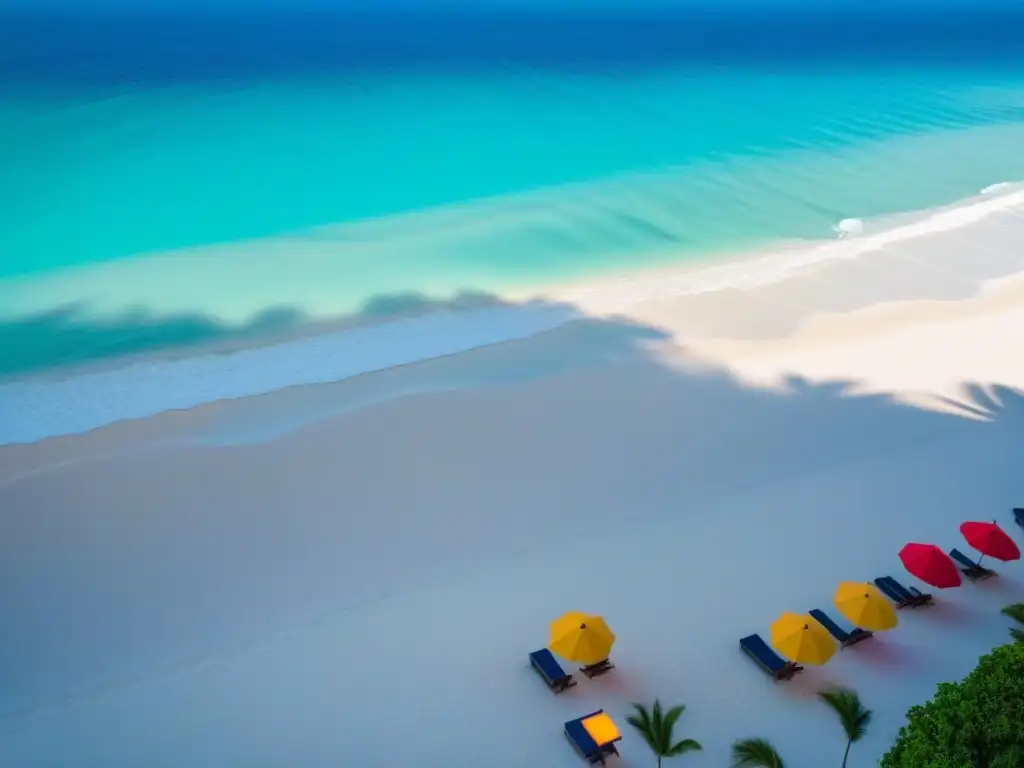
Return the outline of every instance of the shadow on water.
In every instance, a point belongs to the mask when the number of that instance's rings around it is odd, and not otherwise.
[[[139,308],[114,317],[90,317],[81,305],[66,305],[42,313],[0,322],[0,377],[70,366],[113,361],[145,353],[164,352],[171,354],[194,353],[197,347],[224,348],[256,342],[271,342],[309,333],[321,332],[422,315],[438,311],[460,311],[492,307],[511,306],[493,294],[468,290],[447,299],[436,299],[412,290],[371,299],[357,312],[327,320],[314,319],[299,309],[284,306],[267,308],[243,324],[229,324],[200,313],[182,313],[161,315]]]
[[[579,318],[548,333],[450,358],[443,367],[500,379],[528,369],[539,399],[556,372],[572,394],[531,413],[533,400],[502,387],[481,388],[473,397],[435,397],[429,407],[397,401],[386,429],[377,409],[330,428],[239,448],[181,450],[171,465],[159,456],[135,455],[129,483],[107,481],[122,459],[97,458],[86,467],[46,467],[0,486],[0,601],[6,617],[0,643],[6,678],[0,694],[0,731],[13,740],[38,709],[214,660],[230,664],[256,647],[266,654],[308,631],[331,633],[338,618],[423,589],[424,599],[478,579],[497,579],[502,598],[433,616],[426,629],[431,661],[394,659],[385,646],[365,645],[359,630],[331,640],[331,668],[356,690],[350,698],[329,695],[302,715],[306,724],[361,722],[349,743],[354,763],[369,765],[388,736],[356,718],[366,709],[358,670],[397,664],[400,690],[374,675],[374,690],[400,708],[434,670],[467,669],[503,690],[496,707],[519,694],[516,682],[502,677],[544,630],[540,619],[595,595],[622,630],[623,650],[602,697],[637,697],[656,673],[658,690],[708,702],[725,696],[740,713],[754,699],[759,717],[811,697],[822,684],[853,679],[884,718],[898,718],[913,699],[855,671],[858,663],[899,671],[907,646],[937,644],[935,624],[923,615],[894,629],[891,646],[847,651],[831,667],[809,673],[764,708],[765,678],[737,649],[737,638],[766,627],[780,611],[827,601],[838,579],[868,579],[897,569],[900,544],[920,535],[952,546],[964,511],[1005,521],[1024,493],[1016,452],[1024,416],[1024,394],[1007,386],[968,384],[959,396],[976,418],[919,408],[883,394],[860,395],[851,381],[813,382],[794,374],[777,391],[752,386],[696,357],[668,363],[650,349],[663,330],[618,318],[587,318],[570,305],[542,304],[539,308]],[[208,319],[133,317],[121,324],[77,326],[71,311],[32,324],[38,343],[62,350],[63,335],[110,350],[145,332],[164,338],[188,328],[195,342],[240,339]],[[415,293],[371,301],[350,323],[439,309],[509,306],[480,293],[438,301]],[[727,713],[693,707],[711,749],[725,749],[733,729]],[[772,721],[772,737],[797,757],[808,749],[801,719]],[[304,330],[302,316],[282,309],[235,333]],[[973,625],[957,642],[988,638],[991,607],[948,616]],[[493,712],[460,711],[460,732],[512,740],[476,721]],[[579,361],[619,361],[595,375],[573,379]],[[521,716],[540,731],[553,715],[527,708]],[[461,623],[464,613],[487,625],[487,643]],[[202,763],[203,744],[182,745],[192,763]],[[0,448],[0,466],[32,450]],[[669,639],[672,656],[659,656],[651,635]],[[923,658],[903,676],[936,673]],[[397,380],[404,373],[393,368],[365,381]],[[566,580],[566,560],[586,569]],[[396,764],[416,759],[399,745]],[[307,388],[338,397],[337,385]],[[290,668],[274,668],[275,679],[288,680]],[[708,557],[715,560],[713,585],[708,580]],[[800,566],[777,567],[786,557]]]

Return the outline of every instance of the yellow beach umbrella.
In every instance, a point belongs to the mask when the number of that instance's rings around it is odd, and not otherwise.
[[[842,582],[838,587],[834,597],[834,604],[839,612],[856,626],[873,631],[884,631],[894,628],[897,624],[897,616],[892,606],[873,585],[855,582]]]
[[[795,662],[803,664],[820,665],[826,663],[837,650],[836,642],[826,630],[810,616],[785,612],[770,627],[771,644],[780,653]]]
[[[616,636],[609,628],[602,617],[590,615],[579,612],[568,612],[551,623],[549,630],[549,650],[570,661],[585,664],[594,664],[608,658]]]

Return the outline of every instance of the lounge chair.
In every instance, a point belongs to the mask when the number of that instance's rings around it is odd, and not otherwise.
[[[617,736],[611,741],[599,745],[588,731],[583,721],[600,716],[606,717],[602,709],[585,716],[565,723],[564,728],[565,735],[576,751],[590,764],[599,763],[606,766],[606,757],[619,754],[615,745],[616,741],[620,740],[622,736]]]
[[[560,693],[577,684],[572,675],[565,672],[554,657],[550,650],[545,648],[529,654],[531,664],[552,691],[556,693]]]
[[[607,658],[594,664],[582,667],[578,670],[590,679],[602,675],[615,668],[615,665],[611,663]]]
[[[978,581],[987,579],[997,575],[995,571],[983,567],[979,565],[957,549],[953,548],[949,553],[950,557],[958,563],[960,567],[960,571],[969,579],[973,581]]]
[[[784,660],[773,651],[758,634],[754,634],[740,639],[741,648],[770,675],[777,681],[787,680],[805,669],[793,662]]]
[[[1013,511],[1016,522],[1024,528],[1024,508],[1014,508]]]
[[[930,593],[925,593],[913,586],[905,587],[893,577],[883,577],[898,590],[910,595],[915,607],[930,606],[934,604],[933,595]]]
[[[839,641],[842,648],[848,647],[856,644],[873,636],[873,632],[857,627],[848,633],[838,625],[826,614],[822,610],[815,609],[809,611],[809,615],[825,628],[835,639]]]
[[[874,579],[876,586],[885,594],[897,604],[897,608],[929,606],[933,603],[933,596],[928,593],[924,593],[912,586],[909,590],[892,577],[887,576]]]
[[[891,581],[889,577],[880,577],[875,579],[875,584],[881,592],[891,599],[896,605],[897,609],[902,609],[908,607],[916,607],[917,604],[912,595],[904,590],[898,589],[896,585]]]
[[[908,590],[912,597],[922,605],[931,605],[933,602],[933,596],[929,593],[924,593],[914,586],[910,586]]]

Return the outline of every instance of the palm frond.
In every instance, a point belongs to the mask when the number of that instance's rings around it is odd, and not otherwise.
[[[864,708],[856,692],[847,689],[838,688],[819,692],[818,697],[835,712],[850,742],[859,741],[865,734],[872,717],[872,711]]]
[[[671,738],[671,733],[666,727],[662,707],[660,700],[656,699],[652,707],[651,718],[651,723],[653,731],[656,754],[664,756],[670,744]]]
[[[1006,616],[1024,627],[1024,603],[1016,603],[1004,607],[1001,611],[1002,615]],[[1024,643],[1024,629],[1014,627],[1009,630],[1011,636],[1016,643]]]
[[[782,758],[768,740],[757,738],[752,738],[733,742],[731,754],[733,768],[785,768]]]
[[[650,713],[644,705],[640,704],[633,704],[635,714],[629,716],[627,720],[632,725],[639,730],[651,731],[651,717]]]
[[[674,729],[676,723],[685,710],[685,705],[679,705],[669,710],[663,717],[664,728],[670,732]]]
[[[659,747],[657,736],[652,720],[651,713],[643,704],[633,704],[635,714],[627,716],[626,720],[641,736],[655,754],[658,753]]]
[[[1024,625],[1024,603],[1016,603],[1004,607],[1001,611],[1002,615],[1010,618],[1020,624]]]
[[[673,744],[673,732],[677,722],[685,710],[685,705],[674,706],[666,712],[658,699],[649,708],[641,704],[633,704],[634,712],[626,717],[626,721],[638,732],[657,757],[672,757],[701,749],[701,744],[691,739],[685,739]]]
[[[664,757],[672,757],[695,751],[702,751],[702,745],[694,739],[684,739],[670,747],[665,753]]]

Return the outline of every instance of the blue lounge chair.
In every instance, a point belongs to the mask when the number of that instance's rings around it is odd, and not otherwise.
[[[902,609],[906,607],[913,607],[915,602],[910,594],[904,590],[897,589],[890,581],[888,577],[880,577],[875,579],[875,584],[881,592],[891,599],[896,605],[897,609]]]
[[[928,606],[932,604],[933,598],[931,594],[923,593],[912,586],[909,590],[892,577],[887,576],[874,579],[876,586],[885,594],[897,604],[897,608]]]
[[[565,672],[550,651],[545,648],[529,654],[531,664],[552,691],[556,693],[560,693],[577,684],[572,675]]]
[[[583,721],[596,715],[603,714],[603,710],[599,710],[582,717],[565,723],[564,728],[565,735],[576,751],[590,764],[599,763],[606,766],[606,757],[613,755],[618,756],[618,751],[613,741],[603,745],[598,745],[584,727]]]
[[[1014,508],[1013,511],[1016,522],[1024,528],[1024,508]]]
[[[982,567],[954,547],[949,553],[950,557],[959,564],[961,572],[968,578],[973,581],[985,580],[997,575],[995,571]]]
[[[852,632],[848,633],[838,625],[826,614],[822,610],[815,609],[809,611],[809,615],[825,628],[835,639],[839,641],[842,648],[848,647],[856,644],[873,636],[873,632],[857,627],[854,628]]]
[[[793,662],[784,660],[773,651],[758,634],[754,634],[740,639],[741,648],[777,681],[787,680],[804,669]]]
[[[933,605],[933,595],[930,593],[924,593],[914,586],[905,587],[899,582],[895,578],[886,576],[885,579],[897,590],[902,593],[908,594],[911,598],[915,607],[925,606],[925,607]]]

